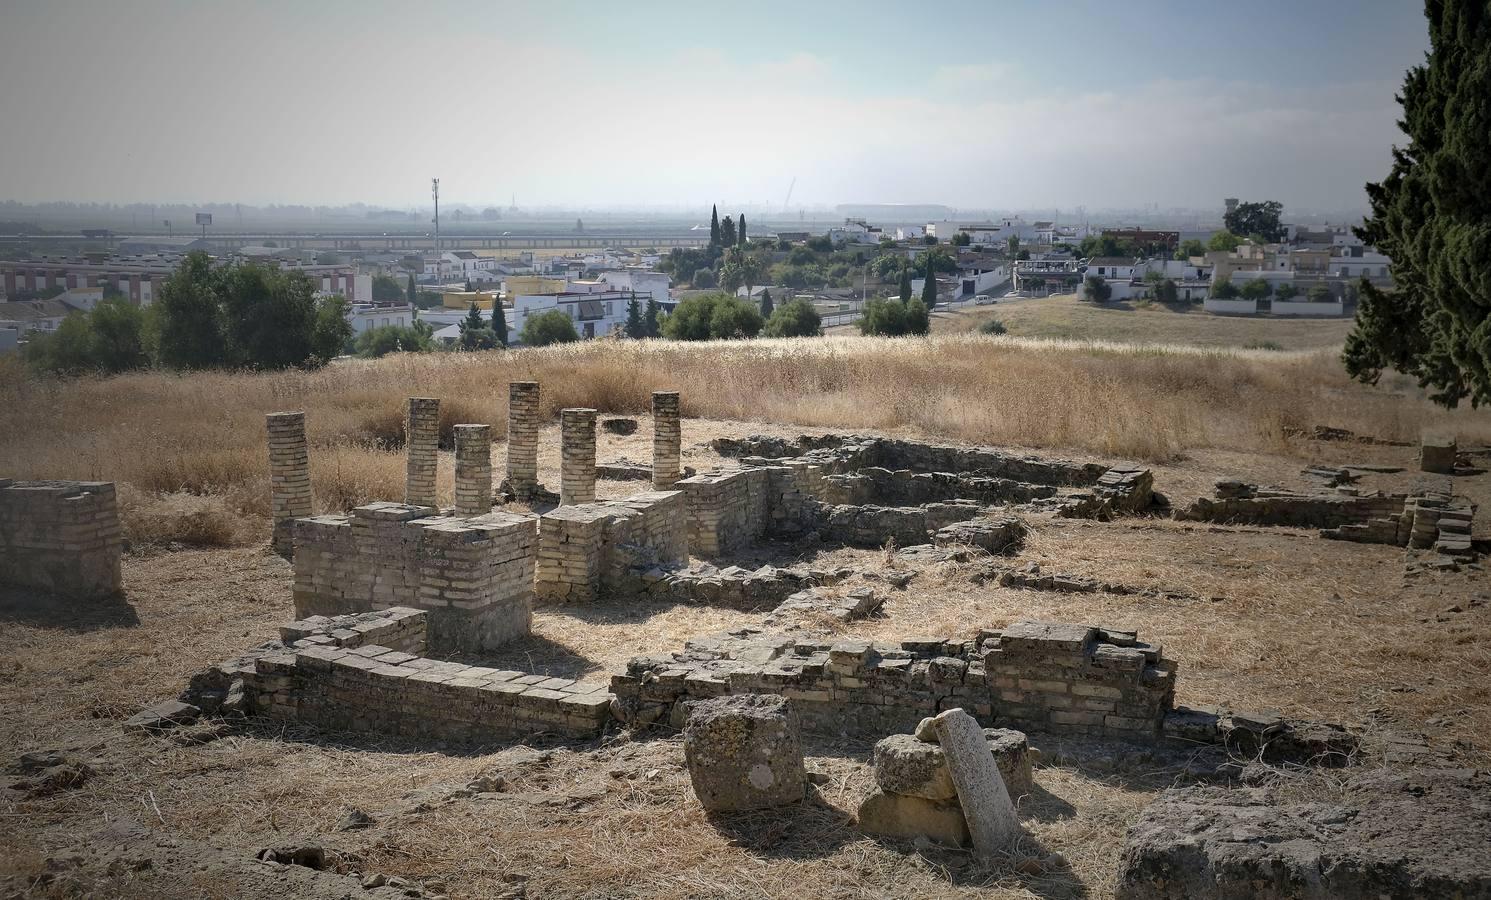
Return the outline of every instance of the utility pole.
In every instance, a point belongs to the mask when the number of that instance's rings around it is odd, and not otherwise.
[[[439,266],[440,256],[439,219],[439,178],[432,178],[432,192],[434,203],[434,237],[437,271]]]

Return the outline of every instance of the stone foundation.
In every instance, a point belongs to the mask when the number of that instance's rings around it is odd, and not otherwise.
[[[122,537],[115,488],[112,482],[21,481],[0,478],[0,581],[78,599],[94,599],[110,596],[122,590]]]
[[[592,601],[603,593],[634,593],[634,571],[660,565],[683,565],[688,561],[688,549],[684,495],[678,491],[659,491],[639,494],[624,499],[560,507],[540,517],[536,589],[538,598],[553,601]]]
[[[1406,496],[1377,494],[1362,496],[1344,493],[1301,493],[1279,489],[1270,489],[1234,480],[1218,481],[1215,498],[1198,498],[1189,507],[1176,511],[1175,519],[1225,523],[1313,528],[1338,528],[1344,525],[1368,523],[1375,519],[1398,518],[1403,512]]]
[[[294,601],[297,616],[333,615],[405,606],[429,611],[430,646],[437,650],[480,651],[529,633],[537,537],[536,519],[498,512],[472,518],[441,516],[434,508],[377,502],[353,510],[350,515],[321,516],[296,520]]]
[[[681,724],[682,701],[726,694],[778,693],[791,699],[807,727],[831,731],[909,732],[925,717],[959,706],[988,724],[1107,737],[1155,738],[1173,702],[1175,666],[1158,648],[1139,643],[1133,634],[1078,625],[1022,622],[1000,631],[985,631],[973,640],[918,639],[889,644],[859,641],[819,642],[750,630],[694,641],[667,660],[641,656],[629,662],[626,674],[613,677],[612,686],[622,718],[637,723],[665,721]]]

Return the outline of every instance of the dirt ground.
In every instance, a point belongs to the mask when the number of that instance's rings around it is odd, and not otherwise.
[[[1009,856],[983,864],[964,853],[866,837],[852,827],[854,811],[873,785],[868,742],[830,736],[810,740],[811,799],[787,811],[706,817],[691,794],[678,737],[614,732],[595,742],[467,747],[251,722],[221,733],[200,726],[169,737],[125,733],[120,723],[143,706],[177,695],[193,672],[273,637],[292,616],[289,566],[258,545],[228,549],[135,551],[125,556],[126,597],[108,606],[67,606],[13,589],[0,594],[0,623],[7,651],[0,659],[0,766],[28,752],[62,750],[88,761],[84,777],[53,791],[6,788],[0,800],[0,895],[63,896],[79,884],[55,873],[86,868],[98,897],[337,896],[336,885],[309,884],[253,858],[263,847],[327,847],[330,871],[400,878],[450,897],[1104,897],[1112,894],[1124,832],[1157,791],[1190,777],[1184,765],[1139,748],[1075,748],[1036,734],[1038,791],[1019,808],[1028,835]],[[907,589],[890,592],[882,615],[847,626],[841,633],[887,640],[931,633],[962,635],[1028,617],[1135,629],[1179,662],[1179,702],[1226,703],[1379,730],[1419,732],[1470,764],[1486,765],[1491,720],[1491,583],[1481,569],[1406,577],[1402,549],[1322,540],[1310,532],[1133,518],[1110,522],[1038,520],[1015,563],[1186,593],[1200,599],[1039,592],[974,583],[974,564],[904,562],[879,551],[765,544],[755,558],[915,570]],[[498,653],[506,666],[570,677],[605,679],[635,654],[674,651],[692,636],[759,623],[763,613],[689,605],[609,603],[536,609],[534,635]],[[1205,451],[1155,470],[1157,488],[1180,506],[1226,474],[1298,488],[1306,463],[1402,465],[1406,472],[1364,479],[1362,487],[1403,488],[1415,478],[1414,448],[1310,441],[1296,457]],[[701,441],[720,434],[794,434],[811,429],[689,420],[684,463],[703,469],[719,460]],[[601,434],[599,460],[651,458],[646,421],[631,437]],[[1484,507],[1491,499],[1491,474],[1457,477],[1456,488]],[[546,433],[540,462],[544,481],[557,484],[557,442]],[[78,848],[129,847],[104,862],[78,863]],[[646,490],[646,482],[607,482],[602,497]],[[354,807],[372,819],[366,827],[341,830]]]

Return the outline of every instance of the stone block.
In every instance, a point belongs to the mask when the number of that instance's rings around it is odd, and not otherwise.
[[[933,718],[933,727],[948,765],[975,849],[980,855],[989,856],[1006,851],[1020,834],[1020,824],[1002,777],[990,753],[982,730],[975,719],[962,709],[950,709]]]
[[[962,809],[956,801],[935,801],[916,796],[888,793],[876,790],[860,804],[857,817],[859,829],[867,833],[887,837],[907,839],[924,838],[952,847],[970,847],[970,834]]]
[[[690,702],[684,733],[685,758],[694,790],[705,809],[716,812],[769,808],[799,801],[804,797],[806,782],[798,722],[787,699],[773,695],[735,695]]]

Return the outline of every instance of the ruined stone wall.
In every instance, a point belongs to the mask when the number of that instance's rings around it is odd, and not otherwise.
[[[758,539],[764,534],[769,520],[768,498],[771,479],[766,468],[743,468],[701,474],[676,482],[687,496],[688,545],[693,554],[704,557],[718,556]]]
[[[112,595],[122,589],[121,553],[122,540],[115,486],[107,482],[18,481],[0,478],[0,581],[40,589],[63,596],[91,599]]]
[[[835,504],[909,506],[959,499],[990,505],[1004,503],[1021,503],[1055,495],[1057,488],[1049,485],[1035,485],[998,477],[974,476],[945,472],[917,472],[907,469],[893,470],[871,466],[852,473],[822,476],[813,492],[818,499]]]
[[[1173,704],[1175,665],[1156,648],[1139,642],[1134,634],[1079,625],[1023,622],[999,631],[981,632],[974,640],[928,639],[889,644],[859,641],[815,642],[749,630],[692,642],[669,658],[636,657],[625,673],[611,679],[619,713],[634,724],[680,720],[683,700],[734,693],[777,693],[792,699],[806,726],[818,729],[887,732],[911,730],[923,717],[960,706],[987,724],[1099,736],[1154,738]]]
[[[675,565],[686,563],[688,556],[688,537],[685,498],[681,491],[653,491],[622,499],[559,507],[540,517],[536,593],[540,599],[556,601],[592,601],[604,592],[616,591],[633,567],[658,564]]]
[[[971,448],[874,437],[826,435],[822,436],[801,436],[794,441],[766,436],[754,436],[743,439],[717,439],[712,445],[721,455],[739,457],[748,463],[754,458],[779,460],[784,465],[789,457],[799,458],[818,466],[827,474],[840,474],[867,467],[928,473],[962,473],[1046,485],[1087,486],[1096,484],[1107,468],[1101,465],[1018,455],[988,447]]]
[[[352,649],[330,646],[299,646],[258,657],[242,675],[249,712],[334,730],[367,731],[426,739],[479,743],[547,733],[573,739],[597,736],[608,721],[611,697],[603,683],[584,684],[565,679],[432,660],[371,643]]]
[[[1236,481],[1218,482],[1215,498],[1198,498],[1190,506],[1175,513],[1176,519],[1229,523],[1317,528],[1336,528],[1350,524],[1365,524],[1375,519],[1398,518],[1403,512],[1406,495],[1309,494],[1263,488]]]
[[[319,516],[296,520],[294,601],[297,616],[332,615],[403,606],[430,611],[430,642],[433,649],[470,651],[494,647],[530,632],[537,526],[532,518],[497,512],[471,518],[442,517],[432,508],[393,503],[375,503],[354,509],[350,515]]]

